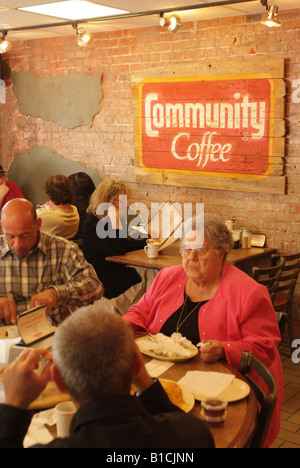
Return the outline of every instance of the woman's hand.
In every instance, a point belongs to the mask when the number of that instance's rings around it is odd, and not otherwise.
[[[203,361],[207,363],[211,363],[215,362],[220,359],[225,358],[225,354],[223,344],[219,341],[213,340],[211,340],[208,342],[203,341],[202,343],[207,345],[200,348],[201,357]]]

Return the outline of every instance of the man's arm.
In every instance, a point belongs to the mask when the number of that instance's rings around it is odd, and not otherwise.
[[[158,380],[153,380],[148,373],[144,364],[143,358],[137,346],[136,347],[135,361],[134,365],[132,382],[138,393],[141,402],[147,411],[152,414],[166,413],[173,411],[182,411],[170,401],[168,396]]]
[[[74,308],[93,303],[96,300],[101,298],[104,292],[104,288],[97,275],[93,267],[85,259],[82,252],[75,243],[74,246],[61,260],[61,268],[63,269],[65,279],[63,284],[53,284],[52,286],[56,291],[58,295],[57,304],[62,305],[66,303],[74,309]]]
[[[50,370],[51,362],[46,363],[41,372],[37,372],[39,365],[40,357],[46,354],[48,350],[40,349],[33,350],[27,349],[14,361],[8,366],[4,373],[5,403],[0,405],[0,448],[6,448],[23,447],[23,441],[31,421],[32,415],[27,409],[31,402],[37,398],[45,387],[50,377]]]

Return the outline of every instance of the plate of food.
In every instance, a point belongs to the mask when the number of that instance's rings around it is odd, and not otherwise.
[[[170,337],[165,335],[162,332],[155,335],[148,334],[135,340],[141,352],[142,353],[152,358],[160,360],[176,362],[183,362],[196,356],[199,352],[197,347],[192,344],[192,342],[184,337],[179,333],[173,333]]]
[[[195,399],[193,393],[188,389],[184,386],[174,381],[166,379],[160,379],[159,380],[164,389],[168,396],[171,402],[187,413],[192,410],[195,404]]]

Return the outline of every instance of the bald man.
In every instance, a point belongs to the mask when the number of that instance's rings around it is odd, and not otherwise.
[[[54,323],[58,324],[78,307],[92,303],[103,295],[103,286],[91,265],[87,263],[81,251],[76,244],[50,234],[41,231],[42,220],[37,217],[35,207],[31,202],[25,199],[14,199],[7,203],[2,210],[1,217],[1,225],[3,234],[0,238],[0,319],[4,319],[6,323],[16,323],[17,315],[28,309],[40,305],[46,305],[47,311]]]

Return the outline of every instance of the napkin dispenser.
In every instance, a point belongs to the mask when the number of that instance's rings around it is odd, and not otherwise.
[[[11,346],[9,350],[8,361],[10,363],[20,355],[24,350],[29,348],[32,349],[38,348],[49,349],[52,347],[54,337],[55,329],[50,323],[47,317],[45,305],[41,305],[27,311],[19,315],[17,322],[18,327],[21,337],[21,341]]]

